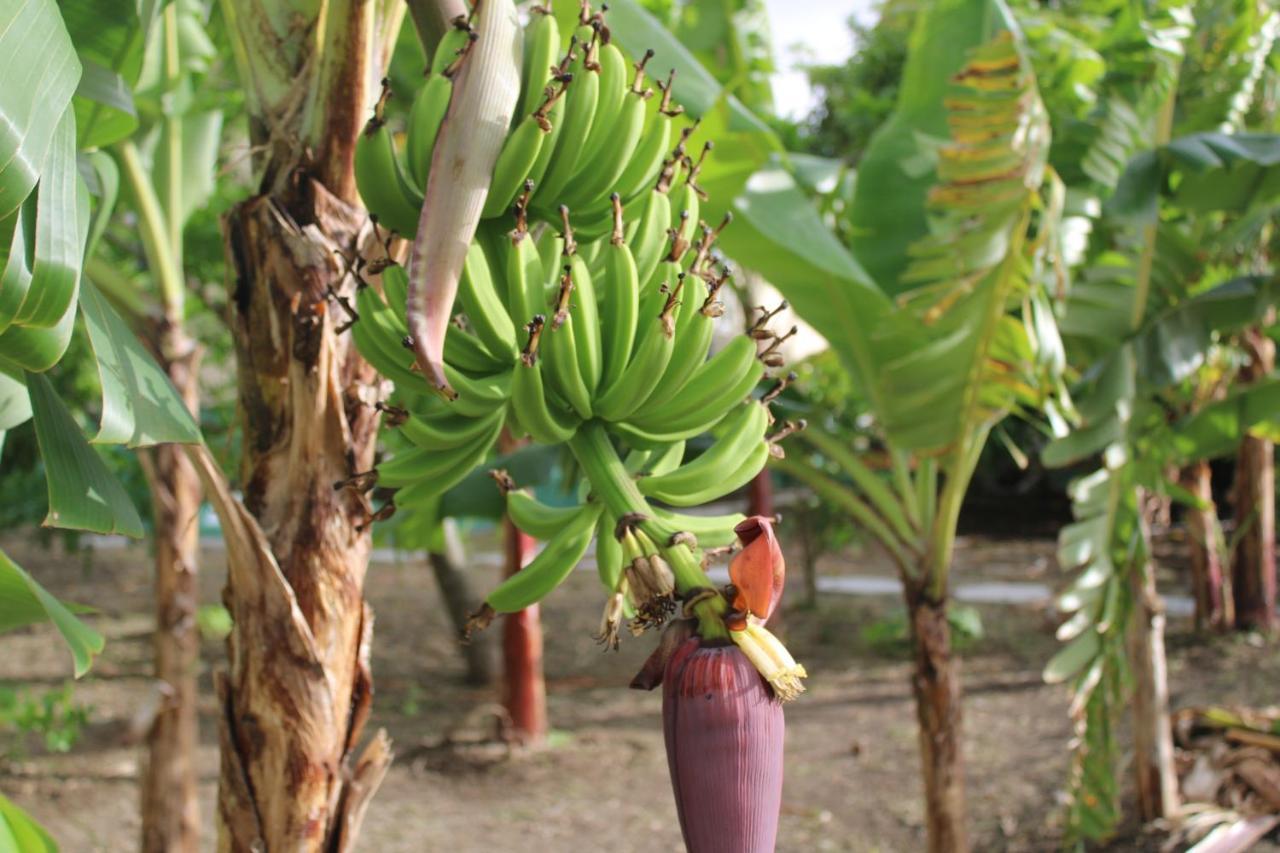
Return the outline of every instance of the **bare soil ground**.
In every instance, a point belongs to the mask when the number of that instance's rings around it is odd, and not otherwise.
[[[548,749],[521,753],[484,741],[495,731],[495,690],[464,687],[461,665],[429,571],[419,562],[374,565],[366,588],[376,615],[374,666],[377,694],[370,729],[384,725],[395,741],[398,757],[365,820],[362,849],[374,851],[679,851],[681,844],[665,770],[659,696],[625,689],[653,641],[632,640],[617,654],[602,654],[592,640],[601,601],[594,572],[579,572],[543,607],[550,715],[555,730]],[[923,849],[915,725],[905,645],[884,636],[897,599],[825,596],[814,610],[800,606],[797,577],[784,623],[788,644],[810,671],[809,692],[790,706],[780,851],[914,851]],[[30,744],[25,754],[0,760],[0,789],[47,824],[68,852],[136,849],[139,747],[130,743],[131,722],[150,702],[150,557],[143,547],[66,554],[12,536],[3,546],[56,594],[100,606],[90,620],[109,640],[94,671],[75,686],[75,700],[93,706],[89,728],[70,753],[53,756]],[[970,809],[975,850],[1045,851],[1058,849],[1070,732],[1065,688],[1044,686],[1038,674],[1055,647],[1053,614],[1042,607],[983,606],[984,637],[962,645]],[[1174,707],[1213,702],[1265,705],[1277,702],[1280,660],[1274,649],[1240,638],[1196,640],[1187,621],[1173,621],[1170,638]],[[1027,579],[1059,583],[1052,542],[964,538],[958,551],[957,579]],[[58,686],[70,675],[69,658],[46,627],[4,637],[0,659],[0,683],[10,686]],[[204,643],[200,759],[207,848],[211,848],[217,759],[210,672],[223,661],[222,643]],[[889,574],[889,566],[852,551],[823,562],[823,572]],[[201,586],[206,604],[218,601],[224,574],[220,552],[205,553]],[[1130,828],[1111,850],[1155,849],[1159,839]],[[477,591],[494,579],[495,568],[476,569]]]

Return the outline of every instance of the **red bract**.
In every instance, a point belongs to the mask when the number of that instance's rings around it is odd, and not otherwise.
[[[689,853],[770,853],[774,850],[778,826],[783,775],[784,718],[782,707],[748,659],[733,645],[713,645],[696,638],[685,641],[668,662],[663,680],[663,719],[669,767],[683,837]]]
[[[733,529],[745,546],[730,562],[729,571],[730,579],[738,591],[732,604],[735,609],[748,612],[767,622],[781,597],[785,579],[785,563],[780,546],[774,533],[772,520],[764,516],[751,516],[740,523]]]

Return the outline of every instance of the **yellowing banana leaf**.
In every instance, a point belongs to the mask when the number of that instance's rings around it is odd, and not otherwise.
[[[881,289],[893,296],[905,288],[900,279],[908,264],[908,247],[929,234],[924,200],[938,180],[933,163],[935,149],[949,136],[948,111],[944,106],[953,75],[965,65],[968,52],[1014,24],[1002,0],[939,0],[929,6],[928,13],[917,16],[894,114],[875,133],[859,166],[859,177],[847,216],[853,231],[852,251]]]
[[[40,175],[55,128],[67,109],[81,74],[81,67],[56,3],[52,0],[0,0],[0,79],[5,82],[0,88],[0,219],[15,211],[34,187]]]
[[[80,291],[80,303],[91,344],[97,360],[102,389],[102,423],[94,443],[123,443],[130,447],[144,447],[166,442],[199,443],[202,439],[199,429],[163,371],[112,307],[91,283],[85,282]]]
[[[22,853],[57,853],[58,847],[50,835],[27,813],[0,793],[0,850]]]
[[[91,667],[94,656],[102,651],[104,644],[103,637],[76,617],[66,606],[44,588],[27,572],[0,550],[0,633],[50,620],[62,636],[72,654],[76,678],[82,675]]]
[[[144,526],[126,492],[85,438],[79,427],[44,375],[28,372],[25,377],[32,408],[37,439],[45,469],[49,495],[49,512],[44,522],[46,526],[85,530],[106,534],[119,533],[140,539]]]

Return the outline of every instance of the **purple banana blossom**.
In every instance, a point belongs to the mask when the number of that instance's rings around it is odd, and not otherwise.
[[[778,827],[783,775],[784,718],[782,705],[750,660],[729,641],[709,641],[694,637],[683,642],[668,661],[663,678],[663,719],[668,762],[683,837],[689,853],[770,853],[774,850]]]

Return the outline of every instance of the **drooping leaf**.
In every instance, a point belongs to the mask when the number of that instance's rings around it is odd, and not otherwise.
[[[119,191],[119,171],[114,159],[101,150],[80,155],[80,174],[88,186],[93,202],[88,235],[84,252],[85,258],[92,258],[98,242],[106,228],[114,211]]]
[[[189,412],[162,369],[139,343],[135,335],[92,284],[85,282],[81,289],[80,302],[89,336],[98,364],[103,396],[101,426],[94,443],[123,443],[130,447],[144,447],[166,442],[197,443],[203,439]]]
[[[30,815],[0,793],[0,850],[22,853],[57,853],[58,848],[52,837]]]
[[[0,21],[6,22],[0,33],[0,77],[5,83],[0,89],[0,220],[16,210],[34,187],[41,173],[55,129],[66,111],[80,78],[81,67],[55,0],[1,0]]]
[[[125,490],[91,446],[46,377],[41,374],[28,372],[25,377],[34,418],[37,439],[45,469],[49,498],[49,512],[44,522],[46,526],[85,530],[106,534],[119,533],[137,538],[143,535],[143,524]]]
[[[95,655],[101,652],[104,646],[103,637],[76,617],[66,606],[44,588],[27,572],[0,550],[0,633],[50,620],[62,636],[72,654],[75,676],[79,677],[89,670]]]

